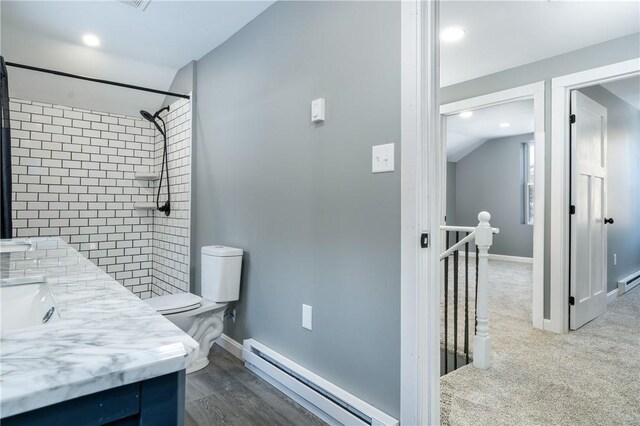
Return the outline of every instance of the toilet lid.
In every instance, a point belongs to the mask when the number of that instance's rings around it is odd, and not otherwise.
[[[182,312],[197,308],[201,303],[201,297],[190,293],[180,293],[150,298],[145,300],[145,301],[159,313],[166,314]]]

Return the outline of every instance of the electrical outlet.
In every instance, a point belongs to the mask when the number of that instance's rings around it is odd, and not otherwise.
[[[379,145],[372,147],[372,173],[394,172],[394,145],[392,142],[391,144]]]
[[[614,266],[617,265],[617,254],[614,253],[613,256],[613,264]]]
[[[312,307],[308,305],[304,304],[302,306],[302,327],[309,330],[312,330]]]

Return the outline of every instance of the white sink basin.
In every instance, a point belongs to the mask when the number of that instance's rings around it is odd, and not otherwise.
[[[59,321],[59,316],[48,285],[44,277],[10,278],[0,280],[0,334],[13,330],[42,325],[48,323]]]
[[[19,252],[26,251],[30,249],[32,245],[31,242],[24,240],[0,240],[0,253],[4,253]]]

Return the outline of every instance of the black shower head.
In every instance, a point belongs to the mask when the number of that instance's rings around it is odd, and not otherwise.
[[[158,118],[161,113],[165,111],[169,111],[171,107],[167,106],[159,110],[154,114],[153,115],[148,112],[144,110],[140,110],[140,113],[143,118],[153,123],[155,122],[156,118]]]
[[[140,110],[140,113],[143,118],[154,124],[157,129],[163,136],[164,137],[166,137],[166,129],[164,129],[158,124],[157,119],[159,119],[163,124],[163,128],[164,126],[164,122],[159,116],[159,114],[165,110],[169,111],[169,107],[165,107],[157,112],[153,115],[152,115],[148,112],[144,110]]]
[[[140,110],[140,113],[143,118],[151,122],[154,122],[155,118],[155,117],[148,112],[144,110]]]

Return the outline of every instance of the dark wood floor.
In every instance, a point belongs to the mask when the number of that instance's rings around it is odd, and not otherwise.
[[[187,375],[186,386],[186,403],[185,426],[232,425],[244,426],[283,425],[325,425],[324,422],[245,367],[242,362],[215,344],[209,355],[210,362],[206,369]]]

